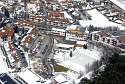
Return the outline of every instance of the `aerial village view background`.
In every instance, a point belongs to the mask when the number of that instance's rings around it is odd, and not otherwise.
[[[125,0],[0,0],[0,84],[125,84]]]

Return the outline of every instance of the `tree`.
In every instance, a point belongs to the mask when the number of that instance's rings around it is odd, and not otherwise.
[[[4,14],[8,19],[10,16],[10,15],[7,9],[4,10]]]
[[[25,32],[24,26],[22,29],[22,34],[26,33]]]
[[[72,51],[70,51],[70,57],[72,57]]]
[[[99,83],[108,84],[124,84],[125,82],[125,67],[124,69],[125,65],[125,56],[122,56],[116,53],[111,57],[110,57],[106,64],[106,66],[104,70],[105,71],[100,72],[100,75],[96,77],[95,77],[93,82],[96,84],[101,84]]]
[[[83,45],[84,49],[87,49],[87,44],[85,44]]]
[[[14,33],[19,33],[19,30],[17,24],[14,29]]]
[[[87,77],[83,77],[85,78],[82,78],[78,84],[92,84],[92,80],[91,82]]]

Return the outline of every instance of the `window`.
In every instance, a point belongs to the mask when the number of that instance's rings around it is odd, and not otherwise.
[[[107,43],[110,43],[110,39],[109,40],[108,38]]]
[[[103,38],[102,41],[105,42],[105,38]]]

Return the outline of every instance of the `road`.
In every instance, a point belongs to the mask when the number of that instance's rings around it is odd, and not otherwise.
[[[51,78],[53,70],[47,59],[48,59],[48,58],[51,53],[53,46],[53,38],[52,38],[48,36],[47,36],[50,40],[48,46],[49,46],[44,56],[43,63],[46,67],[48,72],[47,71],[47,76],[46,74],[45,78]]]

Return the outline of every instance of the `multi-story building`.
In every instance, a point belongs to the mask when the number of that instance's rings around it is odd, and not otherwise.
[[[80,31],[76,30],[67,30],[66,33],[66,40],[75,41],[83,41],[87,40],[87,33],[86,35],[84,31],[84,33]]]
[[[88,35],[85,33],[85,29],[78,25],[71,25],[73,26],[68,26],[66,29],[66,33],[65,40],[74,41],[83,41],[87,40]]]
[[[119,33],[118,31],[117,32],[97,31],[97,32],[93,32],[93,33],[91,33],[91,39],[92,41],[99,42],[106,44],[107,45],[118,47],[125,49],[125,39],[124,38],[125,38],[125,36],[124,33]],[[116,34],[117,33],[117,34]],[[119,34],[118,33],[119,33]]]
[[[56,28],[52,28],[51,33],[51,34],[55,35],[64,36],[65,38],[65,34],[67,32],[63,29]]]

